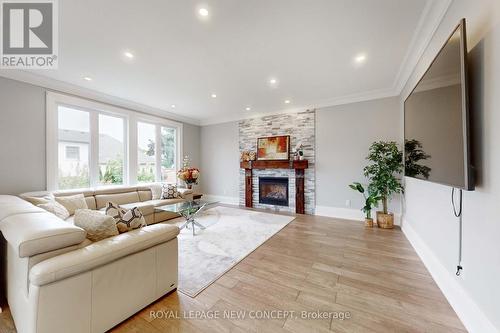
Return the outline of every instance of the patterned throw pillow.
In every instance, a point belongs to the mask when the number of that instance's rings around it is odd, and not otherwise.
[[[42,204],[38,204],[37,207],[39,207],[51,213],[64,220],[66,220],[70,215],[67,209],[62,205],[55,201],[51,201]]]
[[[84,229],[87,233],[87,238],[93,241],[98,241],[110,237],[120,234],[118,232],[117,226],[113,218],[109,216],[104,215],[100,212],[88,209],[78,209],[75,213],[74,224]]]
[[[137,207],[132,208],[131,210],[127,210],[111,202],[108,202],[106,208],[106,215],[111,216],[114,220],[118,229],[119,233],[122,233],[145,226],[147,225],[145,219],[143,215]]]
[[[115,221],[115,223],[118,223],[122,217],[120,216],[126,212],[126,209],[122,208],[118,205],[114,203],[110,202],[107,202],[105,212],[105,214],[112,217]]]
[[[176,199],[180,197],[180,195],[178,191],[177,190],[177,186],[173,184],[163,184],[162,189],[162,199]]]

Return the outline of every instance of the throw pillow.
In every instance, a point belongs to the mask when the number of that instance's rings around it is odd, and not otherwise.
[[[120,209],[120,220],[116,224],[119,232],[121,233],[125,232],[142,227],[146,225],[145,219],[143,215],[137,207],[135,207],[130,210],[126,210],[122,211]]]
[[[175,199],[180,197],[180,195],[178,191],[177,190],[177,186],[173,184],[163,184],[162,189],[162,195],[161,199]]]
[[[31,197],[27,196],[29,197],[21,197],[25,200],[31,203],[36,206],[43,204],[46,204],[50,202],[51,201],[49,198],[43,197]]]
[[[70,215],[74,215],[76,210],[79,209],[87,209],[88,207],[83,194],[76,194],[78,195],[65,196],[55,197],[55,201],[56,201],[65,207],[68,211]]]
[[[51,213],[64,220],[66,220],[70,215],[67,209],[62,205],[55,201],[48,201],[48,202],[36,205],[39,207]]]
[[[117,223],[120,221],[122,213],[123,214],[125,214],[126,210],[118,205],[114,203],[110,202],[107,202],[105,210],[105,214],[112,217],[115,221]]]
[[[152,200],[156,200],[161,199],[162,195],[162,183],[154,183],[149,186],[151,190],[152,194]]]
[[[118,229],[119,233],[122,233],[145,226],[146,226],[145,219],[143,215],[137,207],[132,208],[131,210],[127,210],[112,202],[108,202],[106,206],[106,215],[112,217],[114,220]]]
[[[87,238],[93,241],[98,241],[110,237],[114,236],[119,234],[116,223],[112,217],[103,214],[97,211],[92,210],[88,209],[77,209],[75,213],[74,221],[74,225],[83,228],[87,233]]]

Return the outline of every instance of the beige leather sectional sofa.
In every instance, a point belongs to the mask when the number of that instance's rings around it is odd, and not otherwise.
[[[178,217],[177,214],[169,212],[161,212],[155,213],[155,208],[157,207],[193,199],[193,194],[192,190],[184,189],[178,189],[181,197],[177,199],[160,199],[161,193],[161,188],[155,191],[157,196],[155,196],[150,186],[137,186],[133,187],[120,187],[97,189],[62,191],[50,193],[55,197],[73,195],[82,193],[85,197],[89,209],[99,210],[103,210],[108,202],[113,202],[127,209],[138,207],[144,216],[148,225],[169,220]],[[23,194],[21,197],[29,196],[29,194]]]
[[[6,241],[6,264],[7,298],[18,333],[77,333],[104,332],[177,287],[178,260],[177,237],[179,230],[174,224],[159,223],[177,215],[166,213],[155,213],[154,207],[184,200],[180,199],[168,200],[154,199],[150,188],[144,187],[117,188],[53,193],[57,196],[84,193],[89,208],[100,210],[110,201],[126,207],[138,206],[146,217],[148,226],[96,242],[88,241],[85,230],[73,225],[71,218],[64,221],[19,197],[0,195],[0,229]],[[184,192],[183,197],[189,199],[190,192]]]

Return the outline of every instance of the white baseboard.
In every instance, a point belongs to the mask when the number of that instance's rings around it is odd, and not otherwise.
[[[238,197],[224,196],[209,194],[205,194],[203,195],[203,199],[204,199],[212,201],[217,201],[224,204],[235,205],[239,205],[239,199]]]
[[[470,297],[458,282],[459,278],[445,268],[432,251],[411,226],[409,222],[405,220],[402,226],[403,232],[417,253],[456,313],[468,331],[472,333],[495,332],[499,332]]]
[[[362,221],[364,220],[364,214],[362,211],[354,209],[326,206],[315,206],[315,215],[322,216],[344,219]]]
[[[326,206],[316,206],[315,211],[315,215],[322,216],[351,220],[364,221],[365,217],[364,213],[361,210],[349,208],[336,207]],[[395,213],[394,216],[394,225],[401,225],[401,214]],[[371,216],[375,217],[377,212],[373,211]]]

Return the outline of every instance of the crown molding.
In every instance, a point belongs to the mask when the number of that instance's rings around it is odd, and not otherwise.
[[[316,109],[391,97],[400,96],[403,90],[414,71],[419,61],[423,55],[453,0],[429,0],[426,4],[413,34],[412,39],[391,88],[381,89],[342,96],[303,104],[289,108],[272,110],[268,112],[247,112],[242,114],[211,117],[199,120],[187,117],[174,113],[99,92],[73,84],[35,74],[31,72],[16,70],[0,70],[0,76],[36,85],[48,89],[113,105],[186,123],[201,126],[230,122],[276,114],[301,112],[307,109]]]
[[[178,121],[194,125],[200,125],[199,120],[183,116],[167,111],[110,95],[69,83],[39,75],[26,71],[9,69],[7,70],[0,70],[0,76],[6,78],[23,82],[44,88],[48,90],[84,98],[98,102],[131,110],[132,111],[144,113],[157,116],[171,120]]]
[[[423,10],[422,14],[416,27],[409,47],[405,56],[401,64],[393,85],[394,90],[401,94],[403,90],[414,71],[417,65],[431,41],[449,8],[453,0],[429,0]]]
[[[267,112],[248,112],[243,114],[224,116],[205,118],[200,121],[200,126],[205,126],[238,121],[242,120],[262,117],[270,115],[302,112],[305,110],[317,109],[360,102],[385,98],[399,96],[399,92],[392,89],[383,89],[379,90],[375,90],[367,92],[346,95],[338,97],[310,103],[283,109],[278,109]]]

